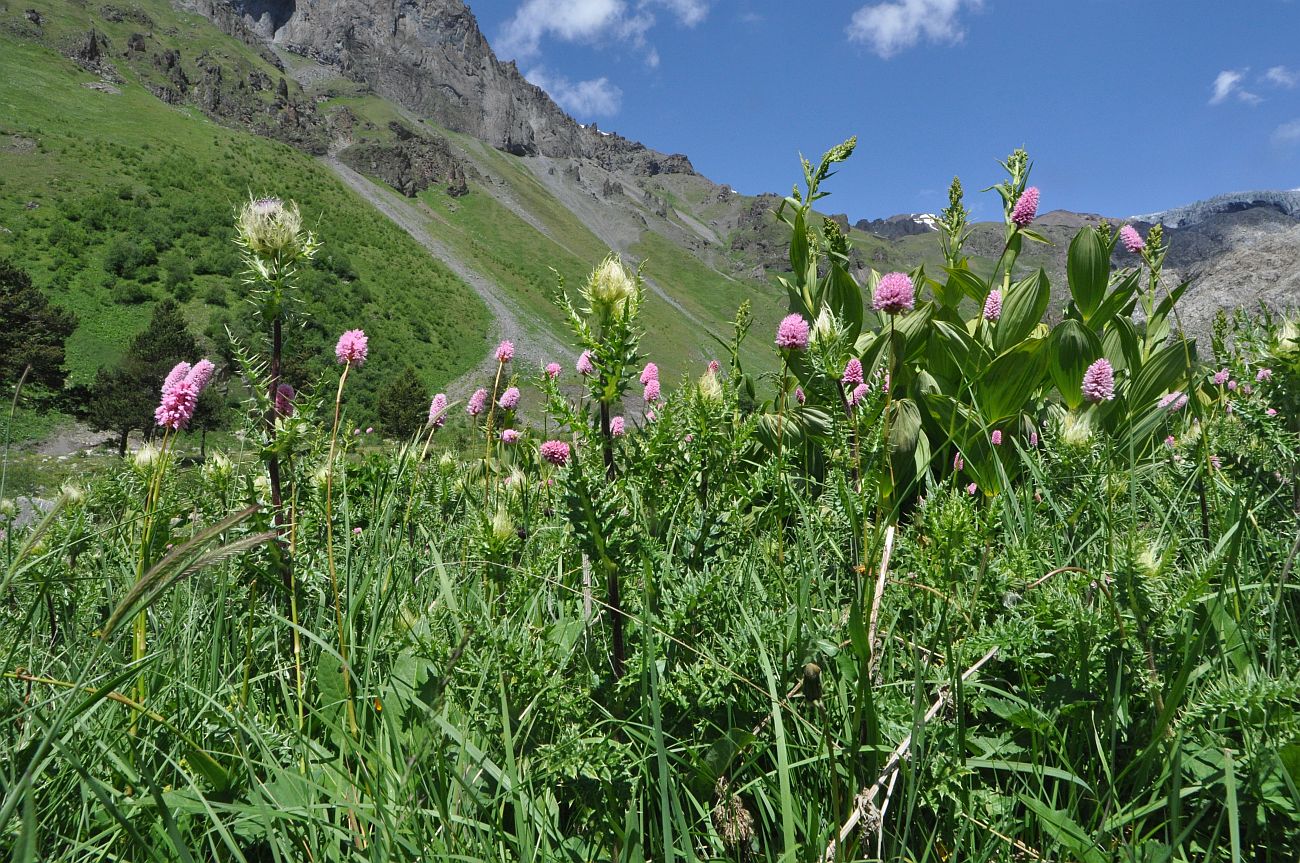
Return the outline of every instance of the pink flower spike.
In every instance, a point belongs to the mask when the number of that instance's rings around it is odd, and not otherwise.
[[[354,329],[345,332],[341,335],[336,346],[336,359],[341,364],[351,364],[359,367],[366,361],[368,354],[368,338],[361,329]]]
[[[864,379],[863,368],[859,359],[855,357],[849,360],[845,367],[842,375],[841,382],[846,385],[855,385],[863,383]]]
[[[499,364],[503,364],[511,361],[515,352],[515,347],[512,341],[508,340],[503,340],[498,346],[495,352],[495,356]]]
[[[506,444],[515,444],[520,438],[520,434],[516,429],[509,428],[502,430],[500,437],[501,441]]]
[[[715,360],[711,360],[708,365],[708,372],[714,375],[718,374],[721,368],[719,361]]]
[[[655,379],[651,379],[645,385],[643,393],[643,398],[646,403],[650,404],[659,401],[661,393],[659,380]]]
[[[559,363],[551,362],[545,366],[544,370],[547,377],[553,380],[559,377],[562,370],[562,368]]]
[[[176,364],[166,377],[161,388],[165,391],[169,389],[179,382],[186,379],[191,371],[191,367],[189,363],[183,361]]]
[[[445,423],[448,400],[445,393],[438,393],[433,398],[430,404],[428,418],[428,425],[434,428],[441,428]]]
[[[352,533],[355,535],[360,535],[363,531],[362,527],[357,526],[352,529]]]
[[[795,391],[795,396],[797,404],[804,405],[806,401],[806,395],[801,386],[796,386]]]
[[[1228,368],[1223,368],[1214,374],[1213,379],[1213,383],[1217,386],[1222,386],[1227,382],[1230,376],[1230,372]]]
[[[517,407],[520,400],[521,394],[517,387],[509,387],[503,393],[498,401],[499,406],[506,410],[512,410]]]
[[[1019,227],[1023,228],[1030,224],[1035,218],[1039,204],[1040,193],[1038,187],[1028,187],[1016,202],[1011,217],[1012,222]]]
[[[953,470],[956,472],[961,472],[964,468],[964,461],[960,452],[954,454],[953,465]]]
[[[625,432],[625,418],[622,416],[616,416],[610,419],[610,432],[611,436],[616,437],[624,436]]]
[[[648,362],[640,374],[639,380],[642,385],[647,385],[652,380],[659,381],[659,372],[656,364],[652,362]]]
[[[1260,368],[1257,373],[1255,379],[1258,382],[1269,380],[1272,376],[1272,372],[1271,368]]]
[[[487,391],[483,388],[478,388],[471,396],[466,405],[466,413],[473,417],[479,416],[486,410],[489,397]]]
[[[914,308],[915,298],[915,290],[912,280],[907,274],[900,272],[891,272],[880,278],[872,297],[872,308],[876,311],[882,311],[891,315],[910,311]]]
[[[1115,384],[1113,367],[1107,359],[1101,358],[1092,363],[1084,373],[1081,388],[1085,399],[1094,403],[1113,400],[1114,396]]]
[[[1171,449],[1175,447],[1176,443],[1174,436],[1169,435],[1165,438],[1164,442],[1167,447]]]
[[[375,431],[373,427],[367,427],[366,431],[365,429],[365,434],[371,434]]]
[[[1144,250],[1146,245],[1144,240],[1140,233],[1131,225],[1124,225],[1118,234],[1127,251],[1134,254],[1139,254]]]
[[[1002,445],[1003,437],[1001,430],[994,430],[989,438],[993,446],[998,446]]]
[[[1237,381],[1231,378],[1226,384],[1228,391],[1236,391],[1238,387]]]
[[[576,369],[582,376],[588,376],[595,373],[595,368],[591,356],[590,350],[584,350],[576,362]]]
[[[966,490],[968,494],[972,496],[976,494],[978,487],[975,482],[972,482],[966,486]]]
[[[783,350],[804,351],[808,348],[810,333],[810,326],[807,320],[797,314],[791,314],[782,319],[779,325],[775,342],[777,347]]]
[[[1036,448],[1039,442],[1038,435],[1036,431],[1031,431],[1029,438],[1029,444],[1031,448]]]
[[[1273,417],[1277,416],[1277,411],[1273,408],[1268,408],[1265,412],[1268,417]]]
[[[193,384],[198,393],[202,393],[209,383],[215,370],[214,364],[205,358],[198,361],[190,370],[186,376],[186,380]]]
[[[296,397],[296,393],[293,387],[287,383],[281,383],[277,389],[275,404],[275,412],[277,416],[287,418],[292,416],[294,411],[294,404]]]
[[[539,448],[539,454],[546,461],[554,465],[562,467],[566,465],[569,460],[571,453],[569,445],[563,441],[555,440],[549,440],[542,443]]]
[[[986,321],[995,322],[1000,318],[1002,311],[1002,297],[1000,289],[992,289],[987,297],[983,309],[983,317]]]
[[[859,383],[851,392],[849,398],[849,405],[852,407],[856,406],[864,401],[870,391],[870,387],[865,383]]]

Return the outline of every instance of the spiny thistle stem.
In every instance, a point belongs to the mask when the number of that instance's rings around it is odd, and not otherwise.
[[[269,404],[265,419],[269,446],[268,471],[272,508],[272,519],[277,535],[274,542],[278,553],[281,576],[286,588],[292,591],[293,587],[290,562],[285,552],[285,544],[281,535],[284,529],[282,490],[278,453],[275,447],[276,439],[276,407],[281,375],[282,333],[282,318],[278,314],[272,321],[272,349],[271,353],[268,394]]]

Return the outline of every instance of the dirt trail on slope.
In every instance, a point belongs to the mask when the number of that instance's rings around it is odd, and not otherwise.
[[[322,162],[347,185],[396,225],[405,231],[432,255],[448,267],[476,293],[495,318],[493,335],[495,339],[510,339],[516,343],[517,357],[533,367],[573,354],[573,349],[563,344],[542,327],[526,325],[521,311],[500,294],[494,284],[463,261],[445,244],[428,231],[428,220],[417,206],[350,168],[334,156],[321,157]],[[482,364],[449,385],[448,390],[463,386],[481,378],[484,372],[495,369],[495,358],[489,353]]]

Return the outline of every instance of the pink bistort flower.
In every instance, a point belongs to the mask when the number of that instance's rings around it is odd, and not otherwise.
[[[849,398],[849,405],[854,407],[863,402],[869,393],[870,387],[865,383],[859,383],[851,392]]]
[[[645,385],[643,393],[643,398],[646,403],[652,403],[657,402],[660,398],[661,393],[660,386],[660,382],[656,379],[650,379]]]
[[[797,404],[804,405],[806,401],[806,395],[801,386],[796,386],[795,391],[795,396]]]
[[[656,364],[652,362],[648,362],[642,371],[639,378],[640,383],[644,385],[648,384],[652,380],[659,380],[659,372]]]
[[[876,311],[883,311],[891,315],[913,310],[915,301],[915,290],[913,282],[907,274],[900,272],[891,272],[880,278],[872,297],[872,308]]]
[[[571,454],[569,445],[565,442],[557,440],[549,440],[542,443],[539,448],[539,454],[546,461],[557,466],[566,466]]]
[[[782,319],[779,325],[775,342],[777,347],[784,350],[804,351],[808,348],[810,333],[810,326],[807,320],[797,314],[791,314]]]
[[[1000,446],[1003,441],[1003,436],[1001,430],[994,430],[989,438],[993,446]]]
[[[1224,385],[1230,379],[1230,370],[1224,367],[1214,374],[1213,379],[1213,383],[1218,386]]]
[[[1258,382],[1269,380],[1272,376],[1272,372],[1271,368],[1260,368],[1257,373],[1255,379]]]
[[[508,428],[501,431],[500,436],[501,441],[506,444],[514,444],[521,438],[520,432],[512,428]]]
[[[547,377],[551,379],[556,379],[561,374],[562,368],[559,363],[551,362],[546,365],[544,370]]]
[[[498,362],[502,364],[506,363],[512,360],[516,348],[511,340],[503,340],[498,346],[495,352],[495,356]]]
[[[590,350],[584,350],[578,359],[575,366],[578,373],[584,376],[588,376],[594,374],[595,370]]]
[[[517,387],[508,387],[502,394],[498,401],[499,406],[506,410],[512,410],[517,407],[520,400],[521,394]]]
[[[466,407],[466,413],[473,417],[479,416],[486,410],[489,397],[487,391],[483,388],[478,388],[471,396],[467,402]]]
[[[1015,203],[1011,218],[1012,222],[1022,228],[1030,224],[1036,216],[1040,198],[1039,188],[1030,186],[1026,189]]]
[[[1086,400],[1094,403],[1112,400],[1114,396],[1115,384],[1113,367],[1107,359],[1101,358],[1092,363],[1084,373],[1082,383],[1082,392]]]
[[[441,428],[445,422],[445,415],[448,405],[448,400],[445,393],[438,393],[433,398],[430,404],[428,416],[428,424],[434,428]]]
[[[341,335],[336,346],[336,359],[341,364],[350,364],[358,367],[366,361],[368,354],[368,338],[362,329],[354,329],[345,332]]]
[[[954,453],[953,464],[953,470],[956,472],[961,472],[964,468],[964,461],[960,452]]]
[[[841,382],[845,385],[855,385],[863,383],[864,379],[863,368],[859,359],[855,357],[849,360],[843,371]]]
[[[1139,232],[1131,225],[1126,225],[1121,228],[1119,235],[1120,239],[1127,250],[1131,253],[1137,254],[1142,252],[1145,248],[1145,241]]]
[[[1002,312],[1002,297],[1000,289],[992,289],[987,297],[983,309],[982,315],[985,320],[991,322],[995,322],[999,320]]]
[[[203,359],[193,366],[184,362],[178,363],[165,378],[161,393],[160,403],[155,411],[155,419],[158,425],[173,430],[184,429],[193,417],[199,397],[211,379],[214,367],[210,361]]]
[[[610,434],[614,437],[622,437],[625,433],[625,418],[622,416],[616,416],[610,419]]]
[[[709,373],[715,375],[719,373],[721,366],[719,362],[715,359],[710,361],[708,364],[707,369]]]

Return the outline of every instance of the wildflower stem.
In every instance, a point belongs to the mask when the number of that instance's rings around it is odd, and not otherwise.
[[[350,728],[354,736],[358,729],[354,704],[351,695],[350,668],[338,579],[335,565],[332,523],[332,479],[334,474],[336,448],[341,409],[341,398],[352,362],[348,360],[341,375],[336,396],[326,473],[325,518],[327,565],[332,589],[339,649]]]
[[[276,406],[281,374],[282,334],[282,318],[278,315],[272,320],[272,346],[269,378],[268,407],[266,421],[269,451],[268,470],[272,508],[272,519],[277,535],[273,545],[277,549],[278,565],[284,585],[289,591],[293,588],[289,561],[281,534],[285,528],[282,507],[282,489],[278,453],[276,449]]]

